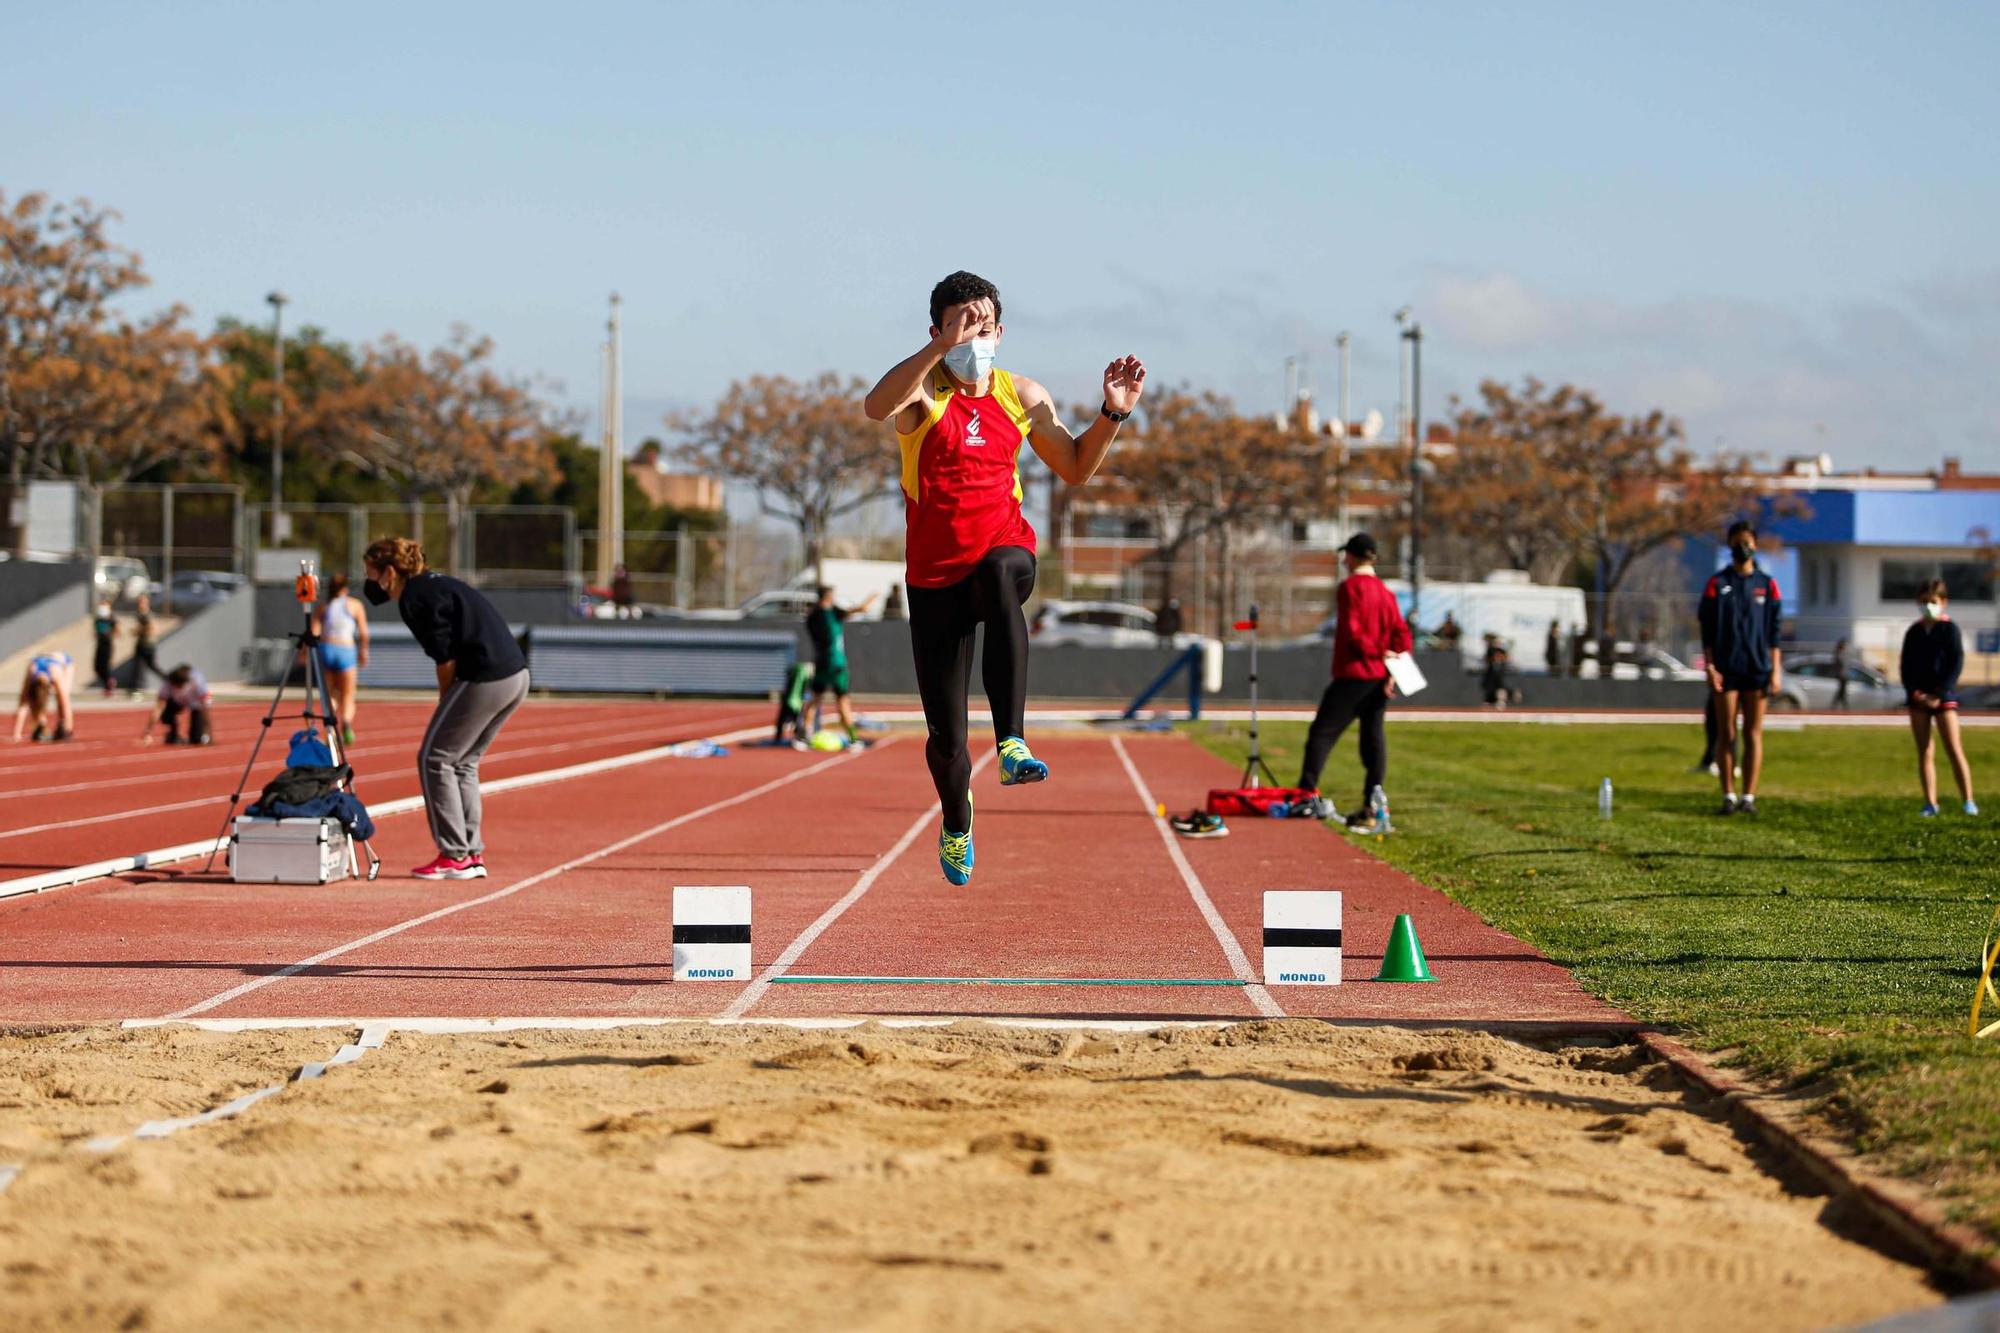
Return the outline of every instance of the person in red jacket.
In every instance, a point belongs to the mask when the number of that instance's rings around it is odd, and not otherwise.
[[[1394,688],[1384,659],[1391,654],[1410,652],[1413,638],[1395,597],[1373,570],[1379,548],[1368,533],[1355,533],[1343,547],[1343,562],[1348,574],[1337,590],[1331,682],[1324,692],[1307,737],[1298,787],[1317,791],[1321,772],[1333,747],[1351,722],[1359,721],[1359,748],[1364,771],[1362,802],[1346,822],[1353,827],[1368,823],[1370,797],[1386,776],[1385,710]],[[1321,797],[1317,808],[1321,818],[1337,817],[1337,811]]]

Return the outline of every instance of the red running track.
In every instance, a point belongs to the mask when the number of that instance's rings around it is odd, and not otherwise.
[[[1276,1013],[1367,1021],[1449,1021],[1576,1028],[1629,1022],[1528,948],[1321,827],[1282,821],[1238,821],[1229,839],[1176,844],[1221,922],[1256,966],[1265,888],[1339,888],[1345,892],[1346,984],[1334,988],[817,986],[671,982],[670,897],[674,883],[748,883],[755,889],[755,958],[762,971],[791,948],[793,974],[1230,977],[1233,968],[1152,815],[1153,797],[1180,806],[1234,777],[1223,763],[1180,737],[1048,733],[1036,745],[1054,769],[1051,783],[1002,790],[988,765],[976,778],[979,870],[969,889],[946,886],[934,864],[935,814],[918,741],[901,736],[860,754],[827,757],[749,748],[717,760],[663,760],[492,797],[487,805],[489,880],[438,884],[398,877],[319,888],[238,885],[188,874],[131,877],[0,903],[0,1019],[43,1021],[169,1017],[778,1017],[947,1014],[1234,1018]],[[1398,911],[1415,915],[1440,982],[1399,986],[1369,982]],[[392,869],[427,853],[421,819],[386,819],[379,844]]]
[[[217,743],[203,748],[137,744],[142,710],[93,710],[78,716],[85,737],[64,744],[0,746],[0,881],[201,839],[216,834],[255,740],[264,707],[246,703],[221,705],[216,712]],[[768,721],[769,707],[742,703],[568,703],[532,700],[507,724],[482,766],[484,776],[499,778],[575,764]],[[373,702],[362,708],[363,729],[349,755],[363,800],[374,803],[417,794],[415,755],[433,707],[422,702]],[[282,768],[289,737],[303,724],[295,711],[273,723],[249,783],[251,796]]]

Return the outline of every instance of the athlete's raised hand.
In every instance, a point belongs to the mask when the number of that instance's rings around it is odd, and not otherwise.
[[[1127,413],[1134,409],[1142,394],[1146,371],[1139,359],[1129,355],[1111,362],[1106,368],[1103,381],[1105,406],[1114,412]]]
[[[994,319],[994,307],[991,299],[981,298],[960,305],[944,315],[944,322],[934,340],[934,345],[943,351],[967,343],[980,336],[988,323]]]

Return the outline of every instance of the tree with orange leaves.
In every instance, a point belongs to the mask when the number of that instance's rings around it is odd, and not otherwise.
[[[492,364],[493,343],[459,325],[447,343],[426,353],[391,336],[365,350],[359,377],[344,394],[331,395],[325,411],[361,426],[351,454],[375,473],[400,480],[413,493],[437,493],[446,503],[448,539],[447,568],[457,568],[464,513],[481,485],[513,485],[550,479],[554,465],[546,437],[561,425],[528,381],[508,376]]]
[[[1155,557],[1169,581],[1162,595],[1172,595],[1172,574],[1182,553],[1197,540],[1213,536],[1220,545],[1217,573],[1224,588],[1228,583],[1229,547],[1234,537],[1261,521],[1277,521],[1301,514],[1318,514],[1330,505],[1339,467],[1324,441],[1296,435],[1263,416],[1243,417],[1225,396],[1182,388],[1152,394],[1142,402],[1138,432],[1106,464],[1114,484],[1125,488],[1137,508],[1149,517],[1156,538]],[[1217,598],[1218,613],[1226,617],[1225,598]]]
[[[1603,642],[1608,603],[1640,557],[1688,536],[1719,531],[1748,504],[1753,493],[1747,460],[1725,456],[1703,461],[1685,447],[1680,423],[1657,410],[1629,417],[1611,413],[1593,393],[1566,385],[1553,389],[1530,377],[1517,389],[1492,380],[1481,384],[1479,404],[1456,413],[1454,450],[1434,460],[1436,474],[1427,486],[1427,522],[1487,545],[1509,567],[1527,569],[1552,553],[1565,567],[1580,562],[1596,569],[1602,593],[1593,608],[1593,635]]]
[[[213,460],[224,376],[215,364],[211,341],[181,326],[186,313],[178,306],[143,320],[119,317],[113,299],[147,282],[139,257],[110,240],[115,214],[87,203],[58,204],[39,194],[26,194],[9,205],[0,194],[0,456],[12,489],[36,478],[73,477],[94,488],[123,481],[170,461],[206,468]],[[27,538],[22,528],[13,536],[17,549]]]

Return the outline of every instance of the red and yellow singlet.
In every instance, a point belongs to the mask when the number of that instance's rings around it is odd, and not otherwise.
[[[942,588],[963,579],[989,551],[1011,544],[1035,551],[1035,533],[1023,514],[1018,455],[1029,434],[1029,419],[1010,372],[994,369],[988,396],[974,397],[963,392],[942,368],[933,370],[925,387],[925,419],[913,432],[898,432],[907,517],[906,580],[913,587]]]

